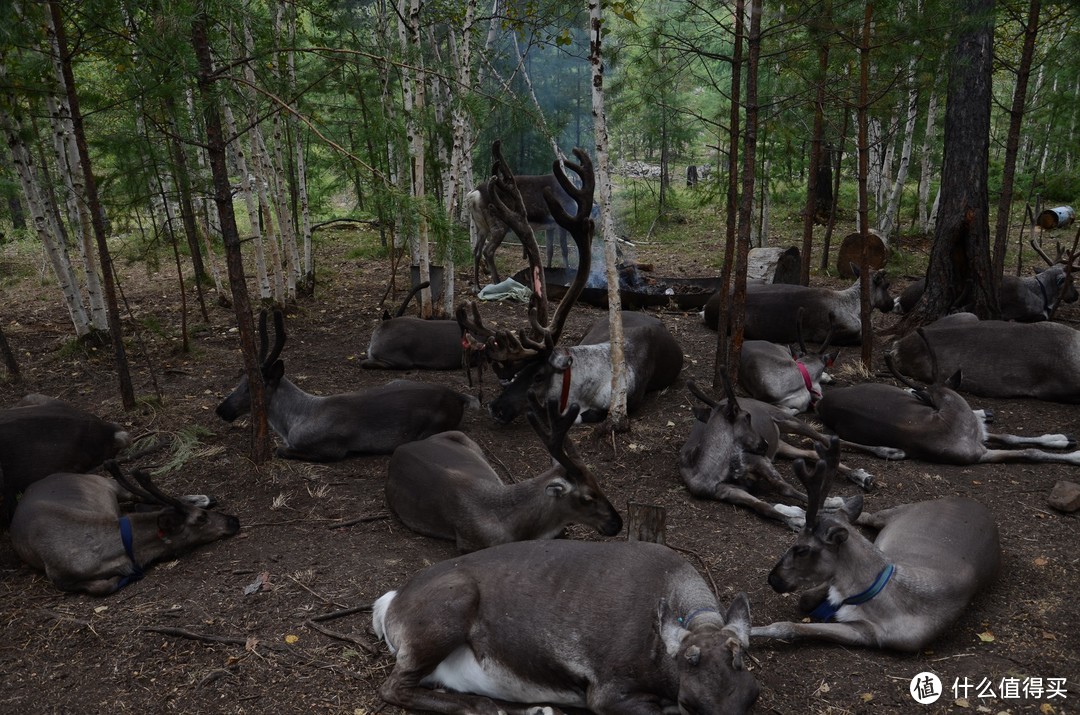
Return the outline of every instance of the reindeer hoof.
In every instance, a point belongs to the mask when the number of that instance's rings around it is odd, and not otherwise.
[[[864,490],[868,491],[872,490],[876,486],[874,477],[861,468],[851,470],[848,476],[849,479]]]
[[[787,526],[795,531],[801,531],[805,525],[805,511],[800,507],[778,504],[773,507],[781,516],[782,519]]]

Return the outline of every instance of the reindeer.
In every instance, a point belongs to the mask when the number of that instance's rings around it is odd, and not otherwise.
[[[962,373],[958,370],[942,384],[936,382],[927,387],[920,386],[898,372],[889,353],[885,357],[886,364],[895,377],[910,390],[884,384],[868,383],[829,390],[817,405],[816,412],[823,424],[843,439],[864,445],[888,447],[897,450],[892,459],[910,457],[930,462],[962,465],[1011,462],[1080,464],[1080,450],[1064,453],[1046,452],[1043,448],[1072,449],[1077,445],[1072,437],[1062,434],[1048,434],[1032,437],[988,433],[984,421],[955,390],[962,381]],[[932,374],[939,374],[935,367]]]
[[[540,175],[520,175],[513,177],[521,197],[527,222],[533,226],[548,230],[547,249],[547,266],[552,266],[554,243],[551,232],[557,229],[559,235],[563,265],[568,267],[568,245],[565,229],[558,224],[549,208],[547,193],[567,213],[575,209],[576,198],[564,188],[558,176],[560,169],[556,168],[556,173]],[[473,247],[473,268],[475,285],[478,289],[480,285],[479,273],[481,261],[494,283],[499,283],[500,279],[495,260],[496,251],[511,227],[504,219],[494,203],[499,200],[494,196],[499,180],[498,176],[494,176],[466,195],[465,201],[476,229],[476,241]],[[492,174],[499,174],[498,163],[501,159],[501,148],[496,154],[496,165]]]
[[[762,487],[769,486],[776,494],[806,505],[807,496],[786,482],[774,467],[773,460],[776,456],[792,459],[813,455],[812,451],[802,450],[784,441],[780,434],[798,434],[819,441],[828,441],[826,437],[778,407],[753,399],[737,400],[725,372],[723,374],[727,399],[718,402],[699,389],[693,381],[686,383],[691,394],[706,405],[708,409],[694,408],[695,421],[688,438],[679,455],[680,474],[688,490],[696,497],[717,500],[750,509],[760,516],[781,521],[796,531],[803,527],[804,513],[801,507],[768,503],[753,494]],[[843,466],[846,475],[865,489],[872,487],[873,477],[862,470]],[[837,500],[831,506],[841,503]]]
[[[803,312],[800,308],[797,329],[799,352],[774,343],[760,340],[745,340],[740,353],[740,385],[753,397],[789,410],[794,414],[809,411],[821,396],[821,382],[827,368],[831,366],[839,355],[839,351],[828,352],[830,333],[815,356],[810,354],[802,338],[801,323]]]
[[[533,478],[510,485],[503,484],[486,460],[480,447],[462,432],[446,432],[398,447],[391,458],[385,496],[392,511],[411,529],[427,536],[454,540],[461,551],[470,551],[513,541],[557,538],[568,524],[583,523],[610,537],[620,532],[623,522],[567,435],[577,416],[578,406],[574,403],[561,415],[557,400],[547,401],[546,419],[541,417],[544,408],[532,403],[527,418],[557,464]]]
[[[38,480],[57,472],[87,473],[132,444],[130,434],[118,424],[106,421],[61,400],[33,393],[24,397],[17,406],[0,411],[0,497],[3,503],[0,512],[0,525],[8,526],[15,511],[17,495]]]
[[[935,380],[935,361],[943,375],[963,371],[958,390],[983,397],[1028,397],[1055,402],[1080,403],[1080,332],[1066,325],[1054,322],[1022,323],[979,319],[971,313],[958,313],[941,318],[917,332],[911,333],[893,343],[890,350],[897,369],[903,374],[925,382]]]
[[[1063,252],[1061,246],[1057,245],[1057,260],[1052,260],[1037,242],[1031,240],[1030,245],[1049,266],[1045,269],[1036,269],[1036,275],[1025,277],[1003,275],[998,292],[1001,321],[1036,322],[1050,320],[1060,304],[1076,302],[1080,296],[1074,282],[1073,274],[1080,267],[1076,241],[1068,253]],[[912,282],[897,298],[897,309],[905,313],[910,312],[922,297],[926,281],[925,277]]]
[[[395,656],[396,664],[379,691],[384,700],[405,710],[478,715],[553,715],[561,710],[533,703],[588,709],[598,715],[660,715],[665,712],[747,714],[758,695],[759,687],[744,665],[749,619],[749,602],[740,592],[725,613],[699,572],[667,547],[649,542],[587,542],[558,540],[519,542],[497,546],[430,566],[397,590],[386,593],[374,605],[373,628]]]
[[[525,408],[527,391],[536,391],[543,400],[558,396],[561,407],[573,402],[579,404],[581,421],[602,421],[611,403],[610,327],[605,319],[594,324],[579,345],[568,348],[556,348],[567,317],[586,284],[591,264],[593,173],[591,160],[581,149],[573,150],[580,163],[565,162],[581,178],[582,188],[575,188],[557,164],[554,169],[565,191],[577,200],[576,214],[571,218],[553,198],[548,204],[554,219],[571,233],[579,252],[580,266],[549,323],[548,308],[538,249],[527,222],[521,199],[514,199],[514,177],[497,152],[501,174],[495,184],[492,206],[520,237],[530,260],[532,290],[529,313],[532,336],[504,330],[494,331],[484,326],[475,304],[458,306],[458,318],[471,348],[482,352],[502,377],[511,378],[506,390],[490,406],[491,413],[499,422],[510,422]],[[659,319],[640,313],[623,312],[628,409],[635,409],[647,393],[670,385],[680,373],[684,356],[681,348]],[[517,206],[508,208],[504,196]]]
[[[456,320],[425,319],[403,315],[406,307],[416,293],[429,285],[429,282],[423,282],[411,291],[403,302],[395,317],[386,315],[371,335],[366,359],[361,362],[361,367],[369,369],[388,369],[403,370],[412,369],[445,370],[461,368],[463,364],[463,354],[461,329]]]
[[[281,311],[275,311],[275,344],[269,352],[265,310],[260,315],[260,365],[265,386],[269,424],[285,443],[276,450],[279,457],[312,461],[340,460],[351,454],[388,454],[402,444],[458,427],[466,406],[475,406],[476,400],[442,386],[400,379],[365,391],[321,396],[309,394],[284,377],[284,363],[279,357],[286,340],[284,321]],[[217,406],[216,415],[229,422],[250,411],[250,394],[246,375],[234,390]]]
[[[799,604],[807,610],[816,603],[810,615],[815,623],[778,622],[751,629],[751,637],[780,639],[815,638],[844,644],[917,652],[934,642],[963,612],[973,597],[994,579],[1002,559],[997,527],[989,511],[976,501],[958,496],[899,506],[871,515],[861,513],[862,497],[847,500],[842,509],[826,513],[822,507],[839,459],[839,441],[834,439],[828,449],[819,449],[821,456],[811,473],[801,459],[793,469],[810,496],[805,525],[793,544],[768,575],[769,586],[781,594],[809,588]],[[872,542],[851,526],[854,522],[880,531]]]
[[[201,508],[194,503],[209,504],[207,497],[173,498],[161,492],[144,472],[134,471],[135,484],[122,474],[116,463],[110,460],[105,465],[115,480],[93,474],[56,473],[29,486],[19,504],[10,528],[12,544],[17,555],[30,566],[42,571],[55,586],[64,591],[79,591],[98,596],[107,595],[142,577],[147,566],[196,547],[238,533],[240,526],[238,518]],[[150,511],[122,512],[119,501],[132,501],[152,506]]]
[[[860,285],[858,281],[845,290],[785,284],[752,283],[747,285],[744,337],[748,340],[764,340],[777,343],[790,343],[798,340],[799,310],[805,308],[806,338],[812,342],[823,343],[831,330],[833,345],[860,345],[862,340],[860,305]],[[893,309],[895,301],[889,292],[889,282],[884,270],[876,270],[870,277],[871,307],[887,313]],[[703,312],[704,321],[711,329],[717,329],[719,317],[719,293],[709,299]],[[859,276],[859,268],[851,263],[852,270]]]

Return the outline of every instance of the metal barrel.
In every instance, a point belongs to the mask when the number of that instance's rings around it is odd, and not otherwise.
[[[1042,211],[1037,218],[1038,225],[1044,230],[1051,230],[1068,226],[1075,219],[1075,210],[1070,206],[1060,206]]]

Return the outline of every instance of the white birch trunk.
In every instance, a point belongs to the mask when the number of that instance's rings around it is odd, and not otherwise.
[[[23,142],[18,120],[7,113],[6,109],[0,109],[0,124],[5,130],[15,169],[20,181],[35,230],[51,263],[77,336],[82,337],[91,331],[92,326],[83,303],[77,279],[55,220],[55,214],[39,190],[39,183],[30,150]],[[0,79],[7,74],[0,65]],[[9,96],[9,106],[14,106],[14,98]]]
[[[929,217],[927,225],[927,232],[932,235],[936,229],[936,223],[938,216],[941,194],[941,187],[940,183],[935,197]]]
[[[874,197],[876,203],[882,181],[883,149],[883,132],[880,119],[870,118],[868,122],[868,150],[869,154],[867,184],[867,192],[869,196]],[[875,204],[875,210],[879,207]]]
[[[1051,142],[1050,138],[1052,134],[1055,112],[1052,111],[1048,119],[1043,135],[1043,142],[1041,154],[1038,167],[1038,175],[1042,176],[1045,175],[1045,170],[1049,153]],[[1055,75],[1051,88],[1051,96],[1056,96],[1058,89],[1058,77]]]
[[[608,149],[608,136],[604,104],[602,42],[603,15],[600,0],[589,0],[590,30],[590,62],[592,74],[592,111],[594,120],[596,185],[600,193],[601,217],[608,288],[612,381],[612,396],[608,419],[614,425],[626,424],[627,416],[627,390],[625,370],[623,327],[621,317],[621,300],[617,267],[617,237],[615,231],[611,201],[612,190]]]
[[[764,162],[762,175],[760,183],[761,189],[761,218],[760,225],[757,229],[757,235],[752,237],[752,245],[761,248],[767,245],[770,227],[770,220],[771,204],[769,186],[770,182],[771,162],[771,158]]]
[[[299,221],[302,249],[301,271],[303,279],[303,285],[309,288],[313,287],[314,273],[312,254],[312,231],[306,175],[306,166],[302,136],[301,125],[293,121],[291,113],[288,120],[294,126],[296,187],[300,214]],[[288,83],[290,90],[290,97],[295,96],[296,80],[295,48],[296,25],[296,5],[290,4],[288,8],[287,27],[289,49],[287,53]],[[285,0],[281,1],[280,7],[285,8]],[[295,101],[290,106],[296,112]]]
[[[286,171],[284,125],[286,120],[281,109],[277,108],[272,117],[272,148],[265,152],[271,167],[273,180],[271,186],[279,234],[282,240],[282,250],[286,259],[286,295],[289,300],[295,300],[297,284],[300,279],[301,266],[294,221],[289,198],[289,185]],[[277,3],[274,7],[273,24],[273,35],[279,45],[283,44],[282,19],[282,6]],[[283,67],[281,73],[286,75],[287,69]]]
[[[237,140],[229,143],[228,147],[232,151],[233,159],[240,174],[241,192],[251,227],[251,233],[255,250],[256,272],[261,300],[271,299],[271,286],[267,272],[262,232],[260,230],[255,198],[252,186],[251,176],[242,142]],[[237,137],[238,133],[234,115],[226,97],[222,94],[222,106],[224,123],[229,136]]]
[[[932,92],[928,103],[927,116],[920,156],[920,178],[918,192],[919,229],[924,234],[928,232],[929,220],[929,193],[932,174],[931,160],[938,101],[936,92]]]
[[[917,89],[915,85],[915,60],[911,59],[909,66],[909,86],[907,115],[904,130],[903,143],[896,175],[885,211],[879,218],[878,225],[878,231],[882,240],[887,245],[893,232],[896,227],[900,201],[909,170],[916,121],[918,116]]]

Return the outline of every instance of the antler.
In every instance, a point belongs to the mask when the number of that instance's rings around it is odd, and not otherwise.
[[[151,480],[150,476],[145,472],[141,470],[134,470],[132,474],[142,488],[144,489],[163,505],[174,507],[182,511],[186,511],[190,509],[192,505],[186,503],[181,500],[163,493]]]
[[[264,307],[260,312],[259,321],[259,337],[260,341],[259,362],[262,370],[266,370],[278,360],[285,344],[286,336],[283,313],[280,309],[274,309],[275,340],[273,349],[268,351],[267,311]]]
[[[535,431],[551,455],[564,469],[568,478],[575,480],[588,480],[592,474],[581,459],[568,434],[579,413],[579,405],[575,403],[569,405],[565,413],[560,413],[558,399],[551,399],[546,402],[546,406],[541,406],[537,397],[530,391],[527,418]]]
[[[1050,258],[1033,237],[1029,242],[1029,243],[1036,253],[1046,262],[1048,266],[1053,266],[1056,262]],[[1060,260],[1060,245],[1058,251]]]
[[[553,162],[553,173],[562,188],[577,204],[575,215],[571,217],[548,189],[544,189],[544,197],[553,219],[563,228],[569,232],[577,247],[579,260],[576,274],[562,299],[549,325],[544,325],[540,315],[534,316],[530,308],[530,322],[534,330],[549,348],[557,344],[567,316],[585,288],[591,268],[591,245],[595,227],[591,217],[594,201],[595,175],[591,159],[583,149],[576,147],[572,150],[579,163],[564,161],[565,166],[577,174],[581,181],[580,189],[571,181],[558,161]]]
[[[839,463],[840,441],[838,437],[831,436],[828,445],[814,444],[819,458],[812,473],[808,470],[805,460],[799,459],[793,465],[794,472],[806,491],[808,499],[805,517],[804,531],[812,532],[817,525],[819,514],[831,488],[832,477],[836,474]]]
[[[692,395],[711,408],[716,408],[720,403],[708,395],[697,386],[696,382],[692,380],[688,380],[686,384],[688,389]]]
[[[128,491],[146,502],[151,503],[156,502],[157,499],[129,479],[121,470],[117,462],[110,459],[103,464],[106,469],[118,483]]]

